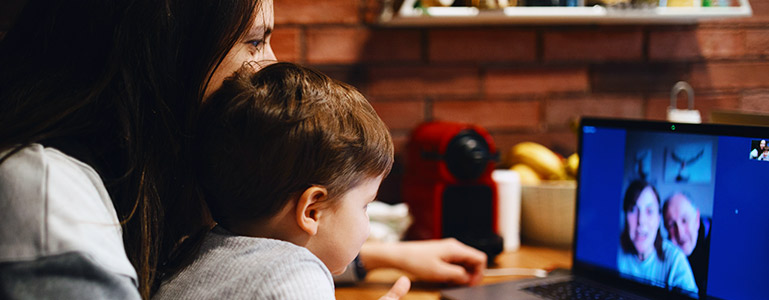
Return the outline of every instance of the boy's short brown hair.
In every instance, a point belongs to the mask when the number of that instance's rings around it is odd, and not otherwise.
[[[393,162],[393,145],[388,129],[365,98],[353,87],[332,79],[321,73],[292,63],[274,63],[256,72],[254,66],[246,65],[224,82],[222,86],[203,106],[195,141],[198,177],[213,217],[219,222],[260,220],[272,216],[307,188],[316,185],[326,187],[330,200],[339,197],[365,179],[389,173]]]

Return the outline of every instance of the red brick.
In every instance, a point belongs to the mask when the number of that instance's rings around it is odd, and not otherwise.
[[[270,41],[274,52],[276,56],[280,61],[301,62],[301,29],[296,27],[280,26],[274,31]]]
[[[650,60],[681,59],[692,59],[700,57],[699,45],[697,40],[696,31],[692,30],[684,31],[653,31],[649,33],[648,51]]]
[[[312,65],[310,66],[334,79],[350,84],[360,90],[364,95],[368,96],[365,87],[365,70],[363,66],[359,65]]]
[[[712,88],[719,89],[750,88],[769,87],[769,62],[760,61],[762,62],[718,62],[698,64],[693,67],[690,83],[695,90]]]
[[[752,16],[748,17],[730,18],[717,18],[710,20],[706,19],[699,22],[699,26],[707,26],[714,25],[718,26],[729,25],[754,25],[762,23],[769,23],[769,1],[763,0],[749,0],[752,12]],[[738,6],[739,0],[732,0],[732,6]]]
[[[476,96],[479,94],[479,72],[477,68],[469,67],[442,67],[433,66],[429,67],[373,67],[369,69],[368,75],[369,81],[368,92],[373,96],[406,96],[419,97],[427,95]]]
[[[769,113],[769,89],[760,89],[756,90],[752,90],[744,93],[741,100],[740,107],[741,110],[748,111],[764,113]]]
[[[362,61],[418,61],[421,56],[421,45],[419,32],[415,30],[372,30],[361,27],[329,27],[314,29],[310,27],[307,31],[307,62],[319,64],[336,63],[356,63]]]
[[[769,1],[757,0],[752,0],[754,1],[750,1],[752,11],[754,16],[769,16]]]
[[[588,72],[586,68],[561,68],[557,69],[491,69],[486,72],[484,80],[484,90],[487,94],[492,95],[531,94],[542,94],[564,92],[581,92],[589,90]]]
[[[748,30],[746,33],[746,50],[747,54],[754,55],[758,55],[765,56],[769,55],[769,30],[765,29],[761,29],[759,30]]]
[[[613,30],[606,27],[597,30],[553,31],[544,33],[544,57],[545,61],[630,61],[642,59],[643,45],[643,35],[641,30]]]
[[[628,63],[606,64],[594,65],[590,67],[590,87],[592,93],[621,93],[625,94],[636,93],[640,94],[651,92],[669,92],[676,82],[682,80],[688,80],[691,72],[691,67],[689,63],[682,62],[668,63]]]
[[[729,18],[721,19],[703,20],[698,23],[700,27],[726,27],[724,26],[733,27],[757,27],[764,26],[769,23],[769,14],[756,14],[755,9],[752,16],[748,17]]]
[[[410,132],[399,131],[397,132],[392,132],[393,143],[394,143],[396,155],[405,153],[406,149],[406,145],[410,136]]]
[[[535,127],[539,124],[540,106],[539,101],[506,101],[492,100],[490,101],[435,101],[433,104],[433,119],[438,120],[444,120],[462,122],[476,124],[489,130],[498,129],[523,128],[531,128]]]
[[[384,102],[376,101],[370,102],[379,116],[388,126],[392,130],[405,129],[409,130],[412,129],[425,120],[425,105],[424,101],[388,101]]]
[[[356,27],[333,27],[331,28],[321,28],[317,29],[309,28],[307,31],[307,62],[312,63],[353,63],[361,60],[368,35],[368,30]]]
[[[745,32],[741,30],[715,29],[701,29],[699,30],[665,31],[654,31],[650,33],[649,42],[649,58],[652,60],[669,60],[709,58],[730,58],[743,56],[746,52],[745,48],[746,38]]]
[[[716,58],[734,58],[744,56],[746,51],[746,33],[742,30],[721,30],[715,29],[711,30],[707,29],[698,30],[697,35],[702,56],[709,59]]]
[[[558,127],[563,126],[568,127],[576,120],[584,116],[605,117],[632,118],[641,118],[643,102],[640,97],[618,96],[593,96],[589,98],[561,99],[551,100],[547,102],[546,109],[546,121],[549,126],[554,126]]]
[[[364,3],[363,13],[364,21],[368,24],[374,24],[379,21],[380,15],[383,9],[383,4],[381,0],[362,0]],[[393,8],[397,10],[397,7]]]
[[[429,60],[439,62],[478,62],[501,61],[536,61],[536,33],[532,31],[505,29],[484,29],[438,29],[429,31]]]
[[[695,90],[694,108],[700,112],[703,122],[709,122],[712,111],[717,110],[735,110],[739,108],[739,97],[735,94],[713,95],[698,95]],[[645,112],[645,118],[657,120],[667,120],[667,110],[670,104],[670,99],[669,95],[660,94],[653,96],[647,102]],[[682,109],[687,109],[686,99],[682,92],[677,102],[677,108]]]
[[[350,24],[360,23],[360,1],[356,0],[326,0],[322,1],[306,0],[274,0],[275,20],[276,24]]]

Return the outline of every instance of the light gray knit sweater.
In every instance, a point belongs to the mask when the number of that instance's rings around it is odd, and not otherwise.
[[[324,264],[307,249],[288,242],[272,239],[238,236],[217,227],[207,235],[198,254],[193,263],[179,273],[164,281],[153,299],[335,299],[332,275]]]

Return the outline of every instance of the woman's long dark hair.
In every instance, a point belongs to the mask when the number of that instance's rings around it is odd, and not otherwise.
[[[661,200],[660,199],[659,194],[655,187],[649,182],[642,180],[636,180],[631,182],[627,189],[623,203],[623,209],[626,216],[628,212],[632,211],[640,195],[647,187],[651,188],[656,198],[659,206]],[[621,235],[620,240],[622,249],[627,253],[638,254],[638,253],[630,238],[627,225],[627,216],[625,227]],[[663,238],[662,238],[660,229],[658,226],[654,245],[657,255],[661,261],[666,261],[662,247]]]
[[[208,214],[201,200],[186,158],[190,135],[205,89],[214,70],[252,22],[259,0],[202,1],[188,0],[29,0],[12,28],[0,43],[0,151],[11,151],[0,159],[0,163],[25,146],[35,142],[56,147],[94,167],[103,179],[123,225],[123,237],[128,257],[138,272],[142,297],[148,298],[160,262],[165,261],[181,239],[208,225]]]

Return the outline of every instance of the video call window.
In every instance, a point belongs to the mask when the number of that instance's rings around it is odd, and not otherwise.
[[[766,139],[757,139],[751,141],[751,145],[749,158],[752,160],[765,161],[769,161],[769,146]]]
[[[618,269],[624,276],[637,281],[648,283],[694,296],[704,291],[707,280],[707,270],[710,242],[710,228],[712,223],[717,141],[715,137],[702,135],[674,135],[667,133],[627,132],[624,174],[624,184],[620,217],[621,223],[617,261]]]

